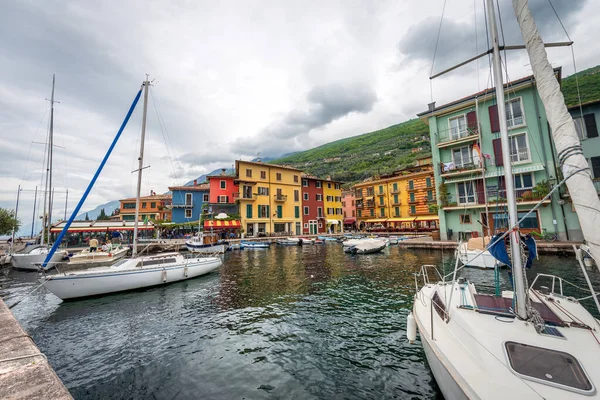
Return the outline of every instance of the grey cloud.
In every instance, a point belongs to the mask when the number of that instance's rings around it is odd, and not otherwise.
[[[327,85],[317,86],[311,89],[306,96],[308,107],[307,111],[291,110],[279,120],[266,127],[256,137],[241,139],[232,144],[231,149],[233,153],[249,155],[260,151],[264,156],[276,156],[293,150],[297,150],[306,144],[305,136],[311,131],[323,127],[336,120],[353,113],[369,113],[377,101],[377,94],[368,84],[364,83],[341,84],[337,83]]]

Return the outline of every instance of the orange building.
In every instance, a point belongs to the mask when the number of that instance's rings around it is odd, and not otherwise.
[[[158,195],[154,192],[149,196],[140,197],[139,221],[150,220],[156,220],[171,221],[171,209],[172,199],[171,195],[163,194]],[[128,198],[120,200],[120,205],[119,214],[120,220],[127,221],[133,221],[135,218],[135,212],[136,198]]]

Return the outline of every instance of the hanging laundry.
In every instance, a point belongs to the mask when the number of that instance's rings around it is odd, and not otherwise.
[[[481,151],[477,143],[473,144],[472,153],[473,162],[476,166],[481,167],[482,158],[481,155]]]
[[[456,167],[455,166],[454,162],[450,161],[452,162],[448,162],[442,163],[443,167],[443,172],[447,172],[452,170]]]

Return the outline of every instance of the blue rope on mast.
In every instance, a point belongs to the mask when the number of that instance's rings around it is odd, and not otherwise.
[[[69,219],[56,240],[42,265],[42,269],[46,269],[49,262],[59,246],[72,223],[85,201],[115,146],[128,122],[141,96],[142,89],[140,88],[119,130],[109,148],[97,171],[96,172],[79,202],[75,208]]]

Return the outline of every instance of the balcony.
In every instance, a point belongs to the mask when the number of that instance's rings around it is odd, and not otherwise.
[[[391,205],[393,206],[397,206],[401,205],[401,201],[399,199],[396,201],[392,199],[391,201]]]
[[[255,200],[258,195],[259,194],[248,192],[233,192],[233,197],[235,201],[245,200],[247,201],[251,201]]]
[[[367,208],[373,208],[375,206],[374,202],[370,201],[369,201],[365,203],[364,207]]]
[[[394,189],[393,187],[391,190],[390,188],[390,193],[393,194],[399,194],[400,192],[399,188]]]
[[[287,201],[287,195],[283,195],[277,194],[274,197],[274,201],[277,202],[283,202]]]
[[[438,148],[448,147],[460,144],[472,142],[478,140],[479,135],[477,128],[470,128],[466,127],[454,128],[438,131],[436,135],[436,144]]]
[[[484,208],[486,204],[482,201],[480,202],[476,195],[472,193],[472,195],[459,196],[459,203],[451,202],[441,207],[445,210],[458,210],[468,208]],[[515,189],[516,204],[521,205],[535,205],[546,196],[542,195],[534,194],[532,188]],[[487,191],[488,206],[506,205],[507,203],[505,190],[495,191]],[[551,202],[548,198],[543,204],[547,204]]]
[[[455,164],[452,162],[440,162],[439,165],[440,174],[442,178],[457,176],[467,174],[481,174],[482,172],[480,167],[471,161],[461,164]]]
[[[413,184],[412,186],[408,184],[406,186],[406,190],[409,191],[413,191],[417,190],[417,187]]]
[[[189,209],[193,208],[193,203],[186,203],[184,204],[172,204],[172,208],[176,209],[180,208],[185,209]]]
[[[355,193],[355,199],[362,199],[363,197],[362,190],[359,195],[359,193]]]

